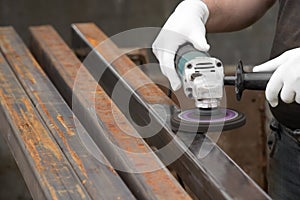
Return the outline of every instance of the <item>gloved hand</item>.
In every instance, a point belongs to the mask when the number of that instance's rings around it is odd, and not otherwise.
[[[159,61],[161,70],[164,75],[169,79],[171,86],[174,91],[178,90],[181,86],[181,82],[179,78],[175,69],[174,62],[174,58],[179,46],[184,44],[188,42],[193,44],[196,49],[203,51],[208,51],[210,47],[207,43],[205,36],[206,34],[205,24],[208,18],[209,14],[208,8],[205,3],[200,0],[185,0],[179,4],[173,13],[166,22],[158,36],[154,42],[152,46],[153,52]]]
[[[287,51],[278,57],[263,64],[258,66],[254,67],[253,72],[270,72],[274,71],[274,72],[267,85],[266,92],[265,91],[266,97],[272,107],[276,107],[278,104],[278,95],[281,89],[280,99],[281,98],[283,102],[287,103],[291,103],[295,101],[300,105],[300,48],[296,48],[291,50]]]

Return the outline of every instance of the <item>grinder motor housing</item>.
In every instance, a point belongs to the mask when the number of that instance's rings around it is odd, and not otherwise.
[[[180,47],[175,57],[175,64],[177,72],[181,79],[183,86],[184,92],[187,97],[195,100],[196,107],[201,108],[217,108],[220,104],[220,102],[223,96],[224,80],[224,71],[222,62],[218,59],[211,57],[208,53],[199,51],[194,48],[192,44],[188,43]]]
[[[203,134],[209,131],[215,131],[228,130],[239,127],[245,124],[245,116],[241,113],[232,109],[220,108],[220,103],[223,97],[224,85],[224,70],[222,62],[218,59],[211,57],[208,53],[200,51],[194,48],[192,44],[187,43],[179,48],[175,57],[175,64],[178,75],[181,79],[184,91],[187,97],[195,100],[196,109],[192,109],[175,112],[171,119],[171,123],[173,131],[177,132],[179,131],[189,133],[193,133],[195,132]]]

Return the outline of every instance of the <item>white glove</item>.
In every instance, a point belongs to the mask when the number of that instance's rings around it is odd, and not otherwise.
[[[207,43],[205,36],[206,34],[205,24],[208,18],[209,14],[208,8],[205,3],[200,0],[185,0],[179,4],[173,13],[169,18],[165,24],[162,29],[152,46],[153,52],[159,61],[161,70],[164,75],[169,79],[171,86],[174,91],[178,90],[181,86],[181,81],[178,76],[174,66],[174,61],[175,55],[180,45],[182,45],[188,42],[193,44],[196,49],[203,51],[208,51],[210,47]]]
[[[287,51],[278,57],[263,64],[258,66],[254,67],[253,72],[270,72],[275,71],[269,81],[266,90],[266,98],[269,102],[272,107],[276,107],[278,104],[278,95],[281,89],[280,99],[281,98],[283,102],[287,103],[291,103],[295,101],[300,105],[300,48],[297,48]]]

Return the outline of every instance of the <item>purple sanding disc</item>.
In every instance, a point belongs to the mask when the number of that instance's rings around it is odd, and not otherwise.
[[[182,120],[184,120],[192,122],[201,123],[211,123],[222,122],[231,120],[235,119],[238,115],[238,112],[228,109],[222,108],[220,109],[219,110],[220,114],[213,116],[201,115],[201,113],[194,109],[188,110],[182,112],[177,116]]]
[[[244,114],[237,111],[231,109],[221,108],[215,109],[195,109],[187,110],[180,112],[180,111],[173,114],[171,120],[171,126],[173,131],[178,132],[178,131],[190,133],[194,133],[196,132],[202,134],[206,133],[208,131],[222,131],[229,130],[240,127],[244,125],[246,121]]]

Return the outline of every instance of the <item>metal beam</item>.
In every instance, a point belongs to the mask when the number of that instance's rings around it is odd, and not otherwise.
[[[31,49],[45,71],[67,101],[70,106],[76,102],[77,108],[72,107],[74,112],[91,135],[93,139],[119,173],[122,178],[137,198],[142,199],[191,199],[170,173],[163,165],[147,144],[143,140],[139,138],[139,134],[130,124],[124,116],[84,67],[80,68],[81,63],[72,51],[68,47],[52,27],[48,26],[30,27],[31,36]],[[83,80],[78,87],[76,91],[73,87],[79,79]],[[92,117],[96,115],[96,119]],[[79,77],[76,75],[80,73]]]
[[[103,154],[92,141],[89,135],[79,122],[75,124],[77,119],[54,86],[40,67],[18,35],[13,28],[0,28],[0,38],[1,36],[0,48],[15,74],[18,79],[47,126],[56,140],[66,157],[71,164],[74,170],[80,179],[87,191],[93,199],[107,199],[109,198],[116,199],[120,198],[125,199],[134,199],[134,197],[121,179],[114,170]],[[102,163],[92,156],[91,151],[97,152],[97,157],[101,159]],[[90,142],[87,144],[83,144],[82,140]]]
[[[117,46],[108,40],[107,36],[94,24],[89,23],[83,24],[72,24],[74,35],[73,43],[75,47],[93,49],[92,54],[98,58],[97,64],[86,65],[93,75],[96,80],[98,80],[99,72],[105,68],[105,75],[102,76],[99,82],[108,94],[111,95],[117,82],[118,82],[119,93],[126,94],[132,96],[131,107],[136,108],[130,110],[122,104],[122,97],[115,95],[114,101],[120,108],[129,120],[134,116],[133,125],[147,121],[147,118],[156,119],[156,121],[162,129],[159,133],[152,137],[146,139],[149,145],[159,149],[164,147],[172,141],[172,145],[168,145],[165,155],[158,154],[162,160],[168,164],[168,157],[172,156],[175,152],[184,152],[182,156],[173,162],[170,167],[174,169],[198,198],[213,199],[269,199],[268,195],[215,144],[207,137],[202,135],[198,135],[194,138],[181,133],[173,134],[169,123],[171,111],[177,108],[174,103],[129,59],[125,56],[119,56]],[[202,157],[199,152],[203,152],[203,147],[208,147],[209,151],[207,157]],[[167,120],[161,118],[161,113],[166,113]],[[128,76],[131,71],[134,71],[134,75]],[[134,126],[138,131],[141,126]],[[188,143],[189,149],[187,151],[187,146],[183,143]]]
[[[0,121],[1,121],[0,132],[5,139],[11,151],[22,174],[33,199],[84,199],[90,199],[89,195],[86,191],[61,150],[43,122],[35,108],[14,75],[2,54],[0,53]],[[0,42],[4,40],[1,35],[0,37]]]

